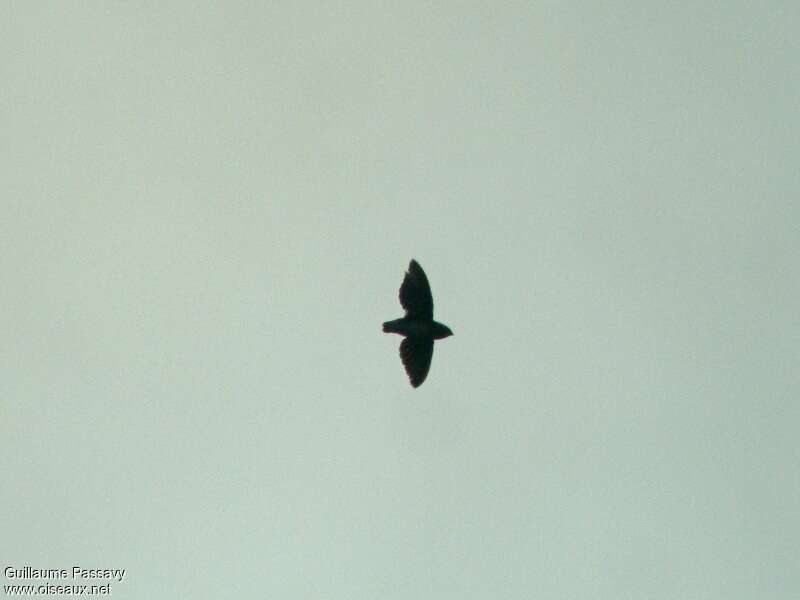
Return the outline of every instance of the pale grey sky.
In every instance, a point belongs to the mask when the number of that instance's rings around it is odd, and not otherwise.
[[[0,269],[0,463],[4,484],[0,552],[3,568],[126,568],[126,578],[111,587],[116,598],[527,599],[794,599],[800,596],[800,510],[799,373],[800,137],[800,9],[792,2],[712,2],[314,3],[6,2],[0,22]],[[397,289],[410,258],[418,258],[432,283],[436,314],[456,335],[437,344],[430,376],[419,390],[410,389],[397,354],[399,338],[380,333],[381,321],[400,316]]]

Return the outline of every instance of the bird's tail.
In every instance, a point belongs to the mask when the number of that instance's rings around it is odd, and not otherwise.
[[[390,321],[384,322],[382,326],[383,332],[388,333],[397,333],[397,320]]]

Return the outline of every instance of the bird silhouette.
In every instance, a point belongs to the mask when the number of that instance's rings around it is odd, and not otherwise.
[[[452,331],[446,326],[433,320],[433,303],[431,290],[427,277],[418,262],[412,258],[399,291],[399,300],[406,313],[404,317],[383,323],[383,332],[401,334],[404,338],[400,345],[400,356],[412,387],[417,388],[425,381],[430,368],[433,353],[434,341],[453,335]]]

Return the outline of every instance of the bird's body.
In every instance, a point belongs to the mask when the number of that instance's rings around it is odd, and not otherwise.
[[[400,349],[400,355],[411,384],[415,388],[422,384],[427,376],[432,358],[434,340],[443,338],[453,335],[451,330],[446,326],[433,320],[433,304],[431,290],[426,276],[420,265],[412,259],[401,286],[399,295],[401,304],[407,313],[404,317],[383,323],[383,332],[396,333],[404,336]]]
[[[406,317],[383,323],[383,331],[389,333],[397,333],[401,335],[410,337],[417,336],[429,337],[435,340],[444,338],[453,334],[447,326],[432,320],[428,321]]]

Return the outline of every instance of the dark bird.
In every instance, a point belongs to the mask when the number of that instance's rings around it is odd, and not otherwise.
[[[406,313],[405,317],[383,323],[383,332],[401,334],[404,338],[400,345],[400,355],[411,384],[415,388],[419,387],[425,380],[430,368],[435,340],[453,335],[452,331],[446,326],[433,320],[433,303],[431,291],[426,275],[420,265],[412,258],[399,291],[399,300]]]

